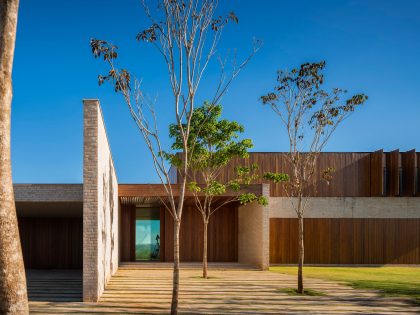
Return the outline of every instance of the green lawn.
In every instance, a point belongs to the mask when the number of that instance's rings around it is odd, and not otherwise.
[[[333,280],[345,283],[355,288],[380,290],[385,296],[399,296],[410,297],[418,304],[420,304],[420,267],[304,267],[304,277],[318,278],[323,279]],[[293,266],[277,266],[271,267],[269,271],[297,275],[297,267]]]

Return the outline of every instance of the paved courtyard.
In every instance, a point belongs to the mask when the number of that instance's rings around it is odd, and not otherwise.
[[[295,287],[295,277],[276,273],[259,271],[239,265],[233,267],[213,266],[209,273],[211,278],[206,280],[200,278],[201,271],[197,266],[190,265],[181,270],[180,311],[184,314],[346,314],[420,314],[420,307],[413,306],[407,299],[383,297],[374,292],[358,290],[334,282],[315,279],[306,279],[305,283],[308,288],[323,292],[327,296],[290,296],[277,289]],[[171,278],[172,272],[167,264],[157,267],[153,265],[139,267],[139,264],[124,264],[110,281],[99,303],[81,303],[81,273],[51,272],[47,280],[36,273],[29,274],[30,314],[167,314],[170,306],[171,292]]]

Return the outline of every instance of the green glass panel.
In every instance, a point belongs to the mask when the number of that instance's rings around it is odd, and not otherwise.
[[[158,260],[160,255],[160,220],[157,221],[155,211],[150,209],[137,209],[136,230],[136,260]]]

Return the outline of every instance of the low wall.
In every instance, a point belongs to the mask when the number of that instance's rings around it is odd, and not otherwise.
[[[84,161],[83,170],[84,174],[83,199],[83,301],[97,301],[101,295],[109,278],[118,270],[118,224],[119,216],[118,185],[110,149],[100,107],[98,100],[84,100]]]

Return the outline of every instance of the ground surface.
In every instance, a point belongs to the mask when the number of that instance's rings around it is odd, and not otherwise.
[[[382,297],[377,293],[366,290],[357,290],[330,280],[308,279],[305,282],[308,288],[325,293],[325,296],[291,296],[278,289],[294,287],[295,283],[295,276],[266,271],[264,272],[238,266],[221,271],[219,265],[217,270],[210,270],[211,279],[200,279],[201,270],[193,267],[181,270],[180,310],[182,314],[343,314],[420,314],[420,308],[411,304],[406,299],[391,297]],[[51,273],[48,281],[36,276],[28,275],[31,300],[30,305],[31,314],[146,314],[152,313],[167,314],[169,309],[171,293],[171,270],[163,267],[155,269],[151,265],[146,268],[139,269],[138,265],[125,265],[119,269],[117,273],[110,281],[100,302],[96,304],[77,302],[81,294],[80,287],[74,286],[81,279],[73,275],[66,280],[63,272],[55,277]],[[60,294],[63,288],[67,287],[66,283],[72,284],[72,289],[67,291],[67,297],[63,299]],[[45,293],[48,288],[49,294]]]
[[[402,296],[411,298],[416,303],[420,305],[420,267],[391,267],[386,266],[382,267],[304,267],[304,275],[308,277],[331,280],[342,282],[358,289],[372,289],[380,291],[385,296]],[[297,267],[278,266],[280,267],[271,267],[270,270],[277,272],[296,275],[297,271]]]

